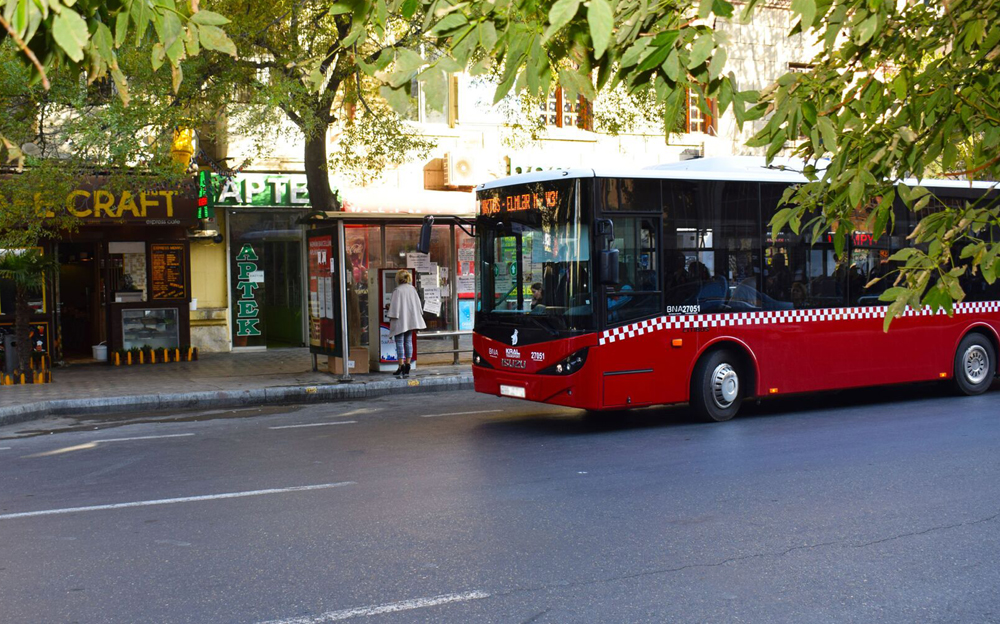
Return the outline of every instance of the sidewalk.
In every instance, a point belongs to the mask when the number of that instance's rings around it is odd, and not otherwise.
[[[204,354],[198,361],[116,367],[104,364],[86,364],[53,369],[52,384],[0,387],[0,426],[53,415],[202,408],[220,408],[357,399],[391,393],[454,390],[472,387],[472,375],[470,365],[425,365],[414,370],[408,379],[396,379],[388,373],[355,374],[351,383],[340,383],[339,377],[326,372],[326,357],[320,357],[320,372],[313,372],[309,349],[280,349],[263,352]]]

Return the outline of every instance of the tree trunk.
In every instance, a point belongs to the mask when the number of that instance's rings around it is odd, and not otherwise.
[[[29,303],[29,294],[26,288],[18,286],[16,290],[15,311],[15,336],[17,344],[17,352],[20,372],[28,374],[32,348],[30,337],[30,325],[31,309]]]
[[[322,127],[313,129],[312,133],[306,137],[306,142],[304,156],[304,164],[310,201],[313,210],[328,211],[340,210],[341,206],[335,198],[329,179],[327,148],[326,139],[328,126],[324,125]]]

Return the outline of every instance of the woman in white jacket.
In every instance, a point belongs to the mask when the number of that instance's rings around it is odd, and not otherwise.
[[[400,377],[407,377],[410,371],[410,361],[412,357],[413,333],[417,330],[426,328],[421,302],[416,288],[411,284],[412,278],[411,272],[406,269],[400,269],[396,275],[397,286],[392,293],[388,315],[390,319],[390,336],[394,338],[396,345],[397,359],[401,363],[393,375]]]

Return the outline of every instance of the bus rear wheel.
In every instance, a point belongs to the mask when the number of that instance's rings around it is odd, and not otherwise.
[[[995,349],[989,340],[980,333],[971,333],[964,338],[960,344],[955,355],[953,385],[959,393],[967,395],[978,395],[989,389],[996,374],[997,366]]]
[[[700,359],[696,366],[692,377],[691,398],[690,404],[699,418],[707,422],[721,422],[729,420],[736,415],[745,393],[739,358],[729,350],[719,350],[710,353]]]

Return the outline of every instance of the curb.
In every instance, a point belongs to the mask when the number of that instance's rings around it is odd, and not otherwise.
[[[387,395],[461,390],[474,388],[472,373],[453,375],[430,376],[405,380],[390,379],[355,383],[267,387],[244,390],[210,391],[170,394],[154,394],[78,399],[53,399],[0,408],[0,427],[57,415],[108,414],[135,410],[139,411],[257,407],[267,405],[311,404],[378,397]]]

